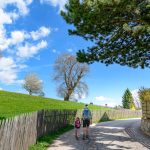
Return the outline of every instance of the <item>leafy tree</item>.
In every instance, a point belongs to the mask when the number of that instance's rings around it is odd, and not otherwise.
[[[72,99],[72,100],[76,100],[76,97],[81,98],[83,94],[86,94],[88,88],[85,82],[83,81],[82,80],[84,76],[86,76],[89,70],[89,68],[87,64],[77,62],[76,57],[69,54],[62,54],[56,59],[54,67],[54,80],[58,82],[59,86],[58,87],[57,92],[59,96],[64,98],[65,101],[68,101]]]
[[[83,62],[92,63],[95,61],[99,61],[107,65],[117,63],[121,65],[125,65],[136,68],[139,67],[143,68],[146,67],[150,67],[150,0],[81,0],[70,0],[66,5],[66,11],[62,11],[61,14],[65,20],[69,24],[73,24],[74,28],[69,30],[69,34],[74,35],[82,36],[85,40],[92,41],[93,45],[92,47],[88,47],[86,51],[85,49],[79,51],[77,54],[78,61]]]
[[[150,101],[150,88],[141,87],[143,88],[139,89],[139,97],[141,102],[146,101]]]
[[[25,89],[29,92],[29,95],[32,95],[34,93],[35,94],[39,94],[43,93],[42,90],[42,83],[40,79],[39,79],[37,75],[32,73],[33,74],[27,74],[25,77],[23,87]]]
[[[122,98],[122,102],[123,108],[128,109],[135,109],[135,106],[132,94],[128,88],[127,88],[125,92],[124,93],[123,97]]]

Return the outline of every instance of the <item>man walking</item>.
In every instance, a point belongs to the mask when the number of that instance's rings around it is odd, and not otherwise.
[[[84,141],[87,137],[88,140],[89,136],[89,125],[92,124],[92,117],[91,112],[88,108],[88,105],[86,104],[84,109],[82,113],[83,125],[83,139]]]

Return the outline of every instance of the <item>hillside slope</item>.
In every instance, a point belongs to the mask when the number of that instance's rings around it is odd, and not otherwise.
[[[73,102],[69,102],[58,100],[53,99],[49,98],[45,98],[37,96],[32,96],[24,94],[10,92],[4,91],[0,91],[0,119],[11,117],[16,115],[28,112],[32,112],[37,110],[46,109],[82,109],[84,108],[84,104],[80,103]],[[90,105],[89,108],[92,109],[109,109],[101,106],[100,106]]]

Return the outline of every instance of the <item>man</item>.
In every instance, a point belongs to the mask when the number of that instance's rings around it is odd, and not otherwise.
[[[89,138],[89,125],[92,124],[92,117],[91,112],[88,108],[88,105],[86,104],[84,109],[82,113],[83,125],[83,140],[86,140],[84,139]]]

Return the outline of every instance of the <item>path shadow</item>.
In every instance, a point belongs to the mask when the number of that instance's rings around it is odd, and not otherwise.
[[[69,136],[63,137],[61,137],[57,140],[61,139],[61,143],[60,143],[56,145],[52,145],[53,149],[56,149],[62,147],[62,148],[66,146],[66,145],[69,146],[69,150],[111,150],[115,148],[116,150],[119,149],[119,150],[122,149],[132,149],[132,147],[128,146],[124,146],[117,144],[115,144],[107,142],[108,141],[113,139],[114,140],[112,141],[117,140],[118,142],[131,141],[130,138],[123,137],[119,136],[116,136],[112,134],[111,133],[112,132],[107,129],[105,132],[103,129],[103,132],[97,132],[91,131],[93,132],[93,136],[90,139],[90,140],[83,141],[81,137],[77,142],[75,139],[71,141],[70,138],[74,138],[75,137],[66,138]],[[108,133],[109,131],[109,134],[106,135],[105,133]]]
[[[66,145],[69,146],[69,150],[114,150],[131,149],[133,150],[133,146],[135,146],[136,141],[137,140],[126,136],[122,133],[124,132],[124,127],[116,123],[116,126],[114,122],[113,126],[110,125],[112,124],[105,125],[109,122],[105,123],[101,123],[91,128],[91,136],[90,140],[83,141],[81,137],[77,142],[74,137],[74,131],[71,131],[59,137],[59,142],[57,145],[55,144],[52,145],[52,148],[56,149],[60,147],[65,147]],[[150,144],[148,145],[143,144],[145,143],[139,142],[146,148],[150,149]],[[124,145],[122,144],[125,142],[131,143],[130,144]],[[123,120],[123,123],[129,122],[127,120]],[[113,141],[118,141],[114,143]]]

